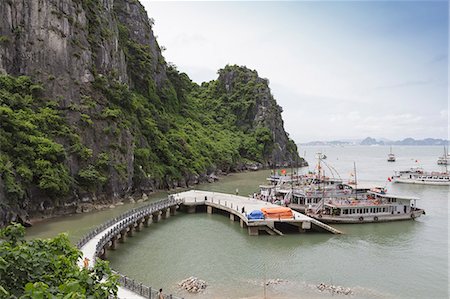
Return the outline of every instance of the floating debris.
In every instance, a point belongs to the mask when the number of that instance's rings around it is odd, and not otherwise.
[[[354,294],[351,288],[347,288],[340,286],[329,285],[322,283],[321,283],[315,287],[322,292],[327,291],[333,294],[350,295]]]
[[[288,281],[286,280],[285,280],[277,278],[278,279],[270,279],[266,281],[265,282],[266,286],[272,285],[276,285],[280,284],[285,283]]]
[[[191,293],[199,293],[205,290],[207,286],[206,282],[196,277],[190,276],[192,277],[187,278],[183,280],[179,283],[178,284],[179,287]]]

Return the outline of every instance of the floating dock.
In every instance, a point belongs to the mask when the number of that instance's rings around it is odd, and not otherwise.
[[[342,232],[334,228],[315,219],[293,210],[293,218],[287,219],[273,219],[249,220],[246,215],[255,210],[260,210],[265,207],[279,207],[279,206],[268,202],[248,197],[214,192],[194,190],[188,191],[171,195],[173,198],[182,202],[182,208],[188,213],[194,213],[200,211],[205,211],[210,214],[215,213],[219,213],[227,215],[233,221],[239,221],[242,228],[247,228],[249,235],[258,235],[262,233],[273,235],[282,235],[286,233],[302,233],[312,231],[327,232],[335,234],[341,234]]]

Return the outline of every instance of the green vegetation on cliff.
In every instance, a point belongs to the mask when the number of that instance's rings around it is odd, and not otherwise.
[[[89,298],[96,299],[107,298],[111,295],[117,294],[117,278],[112,274],[107,262],[98,260],[92,269],[79,269],[77,262],[81,256],[81,252],[70,244],[67,235],[61,234],[52,239],[27,241],[23,239],[25,231],[23,226],[15,224],[0,230],[0,298],[18,298],[22,299],[53,298],[78,299]]]
[[[47,100],[39,96],[43,89],[41,85],[33,84],[28,77],[21,77],[15,78],[7,76],[0,76],[0,142],[1,146],[0,157],[0,170],[7,199],[11,202],[24,199],[26,189],[32,185],[38,186],[42,190],[52,195],[59,195],[66,194],[72,186],[72,179],[69,174],[67,167],[64,163],[67,156],[66,149],[56,140],[72,136],[72,132],[64,120],[54,101]]]

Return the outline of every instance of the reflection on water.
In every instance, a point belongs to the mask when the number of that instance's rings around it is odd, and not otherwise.
[[[388,190],[395,193],[420,197],[417,205],[425,209],[426,215],[414,221],[356,225],[335,225],[346,235],[335,235],[312,233],[297,235],[251,237],[238,224],[221,215],[195,214],[189,215],[181,213],[157,224],[153,224],[109,254],[109,258],[114,268],[149,285],[183,295],[187,298],[262,298],[264,293],[263,279],[285,279],[286,283],[267,286],[267,298],[329,298],[332,294],[319,292],[314,286],[322,282],[351,288],[355,291],[354,298],[448,298],[448,187],[391,184],[387,184]],[[426,169],[435,169],[436,159],[443,149],[436,147],[410,147],[394,148],[398,161],[390,164],[385,161],[389,147],[341,147],[322,150],[328,155],[327,161],[335,166],[345,180],[352,170],[354,159],[357,163],[358,177],[362,180],[384,185],[394,169],[401,169],[415,166],[411,158],[419,159]],[[68,231],[75,240],[90,228],[135,205],[127,205],[103,212],[79,215],[44,222],[28,230],[35,236],[50,236],[60,231]],[[253,194],[271,171],[262,171],[226,176],[218,183],[199,186],[203,190],[234,193],[237,187],[241,195]],[[207,281],[208,287],[204,294],[190,295],[179,291],[176,283],[190,276],[196,276]],[[313,154],[317,149],[307,148],[307,155]],[[159,197],[153,196],[152,201]]]

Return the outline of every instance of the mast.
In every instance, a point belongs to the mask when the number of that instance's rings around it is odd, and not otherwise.
[[[277,183],[275,179],[276,171],[275,153],[275,129],[273,132],[273,149],[272,156],[273,162],[272,160],[273,168],[274,186],[274,190],[273,197],[277,198],[276,197],[276,187]],[[281,178],[280,179],[281,181]],[[272,203],[272,200],[271,201]]]
[[[354,160],[354,169],[355,185],[355,194],[357,200],[358,198],[357,184],[357,180],[356,167],[356,163]]]
[[[293,162],[292,160],[290,161],[291,167],[291,195],[290,202],[292,202],[293,196],[293,172],[294,174],[293,167]]]

